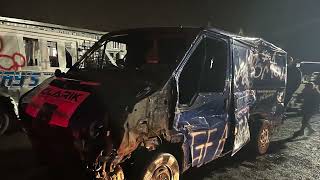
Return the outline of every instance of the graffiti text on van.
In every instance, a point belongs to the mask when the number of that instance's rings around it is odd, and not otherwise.
[[[218,133],[217,132],[217,128],[208,130],[209,131],[203,131],[193,132],[190,134],[192,138],[191,150],[192,162],[192,166],[198,166],[198,167],[203,164],[205,164],[215,159],[220,156],[224,147],[226,140],[228,136],[228,124],[224,125],[224,130],[222,134]],[[220,137],[215,137],[218,135]],[[199,142],[203,142],[201,143],[199,145]],[[215,140],[219,139],[219,141]]]
[[[21,72],[7,71],[3,71],[5,72],[0,72],[0,86],[3,87],[14,88],[29,87],[33,87],[38,85],[40,81],[40,77],[43,76],[44,76],[48,77],[52,75],[52,73],[48,73],[32,72]]]
[[[51,88],[49,87],[45,89],[40,93],[40,95],[45,96],[49,96],[66,100],[71,101],[78,102],[78,98],[82,98],[80,97],[84,95],[79,91],[80,92],[75,91],[65,90],[60,89],[51,87]]]

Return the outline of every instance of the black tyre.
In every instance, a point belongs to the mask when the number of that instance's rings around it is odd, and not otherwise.
[[[177,161],[175,157],[172,155],[168,153],[160,153],[155,156],[152,160],[145,164],[145,167],[142,173],[141,180],[179,180],[179,166]]]
[[[10,119],[8,115],[8,114],[0,112],[0,135],[2,135],[6,132],[8,128],[10,123]]]
[[[271,133],[270,130],[270,126],[269,122],[265,120],[261,120],[261,121],[254,122],[254,123],[251,128],[251,148],[256,154],[261,155],[266,153],[269,147],[270,143],[270,137]]]

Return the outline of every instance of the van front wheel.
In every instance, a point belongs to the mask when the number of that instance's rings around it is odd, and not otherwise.
[[[145,166],[145,169],[142,175],[142,179],[145,180],[179,180],[179,166],[177,161],[175,157],[172,155],[168,153],[161,153],[157,155]]]

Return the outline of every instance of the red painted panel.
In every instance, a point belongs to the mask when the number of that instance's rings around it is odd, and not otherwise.
[[[42,90],[38,95],[34,96],[31,102],[26,109],[26,113],[35,118],[37,117],[40,110],[44,104],[48,104],[53,105],[57,107],[52,113],[51,119],[49,120],[49,124],[64,127],[68,127],[70,119],[75,111],[78,107],[90,94],[89,92],[86,92],[74,90],[67,90],[52,86],[48,86],[48,87]]]

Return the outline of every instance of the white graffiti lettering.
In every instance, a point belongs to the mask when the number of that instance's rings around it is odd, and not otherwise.
[[[223,150],[226,140],[228,136],[228,125],[226,125],[224,131],[224,132],[220,140],[219,139],[219,143],[214,155],[212,160],[213,160],[219,157],[221,154]]]
[[[191,147],[192,163],[193,166],[200,166],[213,160],[220,156],[223,150],[228,134],[228,124],[226,124],[224,128],[224,130],[220,138],[219,143],[215,145],[213,141],[215,135],[217,131],[217,128],[205,131],[191,133],[192,141]],[[199,144],[195,143],[195,141],[199,141],[201,139],[206,139],[205,143]]]
[[[246,116],[248,109],[242,109],[244,110],[240,111],[236,114],[236,118],[238,119],[238,123],[236,126],[235,136],[234,145],[234,149],[233,154],[235,153],[243,147],[250,139],[250,134],[248,122],[248,117]]]

